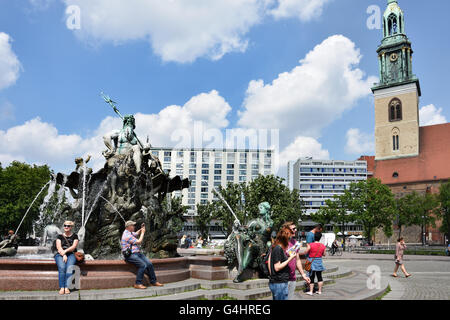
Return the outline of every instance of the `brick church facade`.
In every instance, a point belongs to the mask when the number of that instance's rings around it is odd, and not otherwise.
[[[388,6],[383,17],[383,40],[377,51],[379,59],[380,82],[372,88],[375,100],[375,156],[363,156],[359,159],[368,161],[368,169],[374,177],[380,179],[382,183],[390,187],[396,197],[401,197],[414,191],[421,193],[439,193],[439,188],[442,183],[450,180],[450,123],[419,127],[419,100],[421,93],[419,80],[412,72],[412,58],[413,50],[405,31],[404,14],[398,5],[398,0],[388,0]],[[424,232],[428,244],[441,244],[445,242],[444,235],[438,231],[440,221],[435,228],[426,225]],[[402,234],[408,243],[422,243],[422,230],[421,226],[407,228]],[[387,239],[382,232],[376,232],[375,243],[393,243],[396,239],[396,232],[391,239]]]

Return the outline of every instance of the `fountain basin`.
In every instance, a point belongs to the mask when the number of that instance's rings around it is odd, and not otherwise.
[[[8,291],[58,290],[58,271],[54,260],[0,259],[0,291]],[[211,280],[229,279],[229,274],[224,257],[200,257],[192,256],[186,257],[159,259],[152,259],[158,281],[162,283],[167,283],[185,280],[191,278]],[[122,260],[95,260],[86,262],[80,266],[81,272],[81,290],[100,289],[108,289],[130,287],[135,284],[137,267]],[[149,285],[148,277],[144,276],[144,285]]]

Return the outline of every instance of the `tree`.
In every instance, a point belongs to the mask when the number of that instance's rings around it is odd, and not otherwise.
[[[417,224],[422,225],[422,245],[425,245],[425,231],[426,227],[431,225],[432,227],[436,227],[436,221],[439,214],[439,210],[438,208],[439,204],[438,197],[430,193],[426,193],[418,198],[417,209]]]
[[[182,229],[184,225],[185,220],[184,215],[188,210],[190,206],[182,206],[182,197],[170,197],[170,207],[167,201],[167,197],[165,197],[162,202],[161,205],[163,213],[162,217],[166,217],[168,223],[167,227],[174,233],[179,233]]]
[[[440,213],[439,215],[441,219],[442,217],[442,226],[440,227],[440,231],[446,235],[447,239],[450,239],[450,181],[446,183],[445,183],[440,186],[440,191],[438,199],[440,203]]]
[[[227,202],[225,203],[222,199],[214,200],[211,204],[212,214],[212,218],[222,221],[222,227],[224,231],[227,235],[231,233],[233,224],[237,217],[241,224],[246,224],[247,218],[245,207],[246,203],[243,200],[243,196],[244,192],[247,193],[247,191],[244,184],[238,184],[228,183],[226,188],[219,186],[217,192],[221,195],[219,196]],[[231,209],[233,213],[229,210]]]
[[[278,229],[281,225],[287,221],[293,221],[296,223],[302,218],[302,204],[297,190],[291,191],[283,184],[284,179],[270,175],[266,176],[260,175],[255,179],[249,183],[245,183],[236,184],[230,183],[224,188],[220,186],[217,191],[220,195],[228,204],[242,225],[244,225],[253,219],[257,218],[259,214],[258,205],[262,202],[267,202],[271,205],[272,217],[274,224],[274,230]],[[219,198],[214,200],[209,208],[212,212],[212,218],[222,221],[222,226],[227,235],[231,233],[233,224],[236,218],[231,212],[226,203]]]
[[[212,214],[214,209],[214,205],[210,203],[206,203],[208,204],[198,204],[197,207],[197,214],[194,219],[194,221],[202,238],[207,239],[209,235],[209,229],[212,218]]]
[[[435,195],[428,193],[422,195],[414,191],[404,197],[397,200],[397,225],[399,228],[399,236],[400,238],[402,226],[422,225],[422,233],[421,237],[423,246],[425,244],[425,240],[423,234],[426,227],[430,225],[435,226],[436,220],[439,213],[437,209],[439,203],[438,199]]]
[[[14,161],[7,168],[2,168],[0,163],[0,231],[4,232],[9,229],[16,230],[29,207],[37,195],[50,179],[51,173],[47,165],[42,166],[30,165]],[[39,207],[42,203],[46,193],[42,192],[31,208],[21,226],[18,234],[23,238],[27,233],[31,233],[33,221],[36,220],[39,214]]]
[[[345,190],[344,194],[338,196],[336,195],[331,199],[325,200],[326,206],[321,207],[317,213],[310,216],[314,221],[324,224],[322,225],[331,224],[338,227],[343,235],[347,224],[355,221],[355,215],[348,210],[352,197],[351,193],[347,190]],[[343,249],[345,250],[345,240],[344,245]],[[320,217],[322,214],[322,218]]]
[[[405,227],[420,224],[417,218],[419,216],[417,211],[419,198],[417,192],[412,193],[407,195],[401,198],[396,199],[396,205],[397,213],[396,224],[398,228],[398,236],[400,239],[402,228]]]
[[[347,200],[348,210],[354,213],[355,217],[355,221],[363,226],[364,231],[369,243],[372,243],[372,237],[375,229],[379,228],[383,228],[384,233],[388,236],[392,236],[392,223],[395,212],[395,202],[394,197],[390,189],[385,185],[383,185],[379,179],[372,178],[370,179],[361,181],[350,185],[349,193],[351,194],[351,198]]]
[[[322,224],[325,228],[326,225],[334,224],[333,222],[335,221],[337,213],[336,211],[335,202],[337,200],[326,200],[326,206],[321,207],[316,213],[311,213],[310,216],[311,220],[317,223],[318,223]]]
[[[259,175],[256,179],[250,182],[248,186],[248,196],[245,198],[246,210],[250,212],[253,219],[259,214],[258,205],[262,202],[267,202],[270,204],[272,213],[272,218],[274,222],[274,229],[278,230],[285,222],[290,221],[297,223],[303,218],[303,207],[299,192],[296,188],[292,191],[283,183],[285,179],[272,175],[266,175],[268,176]]]

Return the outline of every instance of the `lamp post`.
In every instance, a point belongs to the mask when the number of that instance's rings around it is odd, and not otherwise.
[[[345,250],[346,237],[348,234],[348,233],[346,230],[344,233],[344,252]]]
[[[425,232],[424,228],[425,230],[424,224],[425,226],[425,216],[422,216],[422,220],[423,218],[422,223],[422,246],[425,246]]]

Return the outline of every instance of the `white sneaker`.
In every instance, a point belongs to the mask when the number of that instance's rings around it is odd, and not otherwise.
[[[305,294],[312,296],[314,294],[312,292],[308,292]]]
[[[321,292],[317,292],[315,293],[321,295],[323,293]]]

